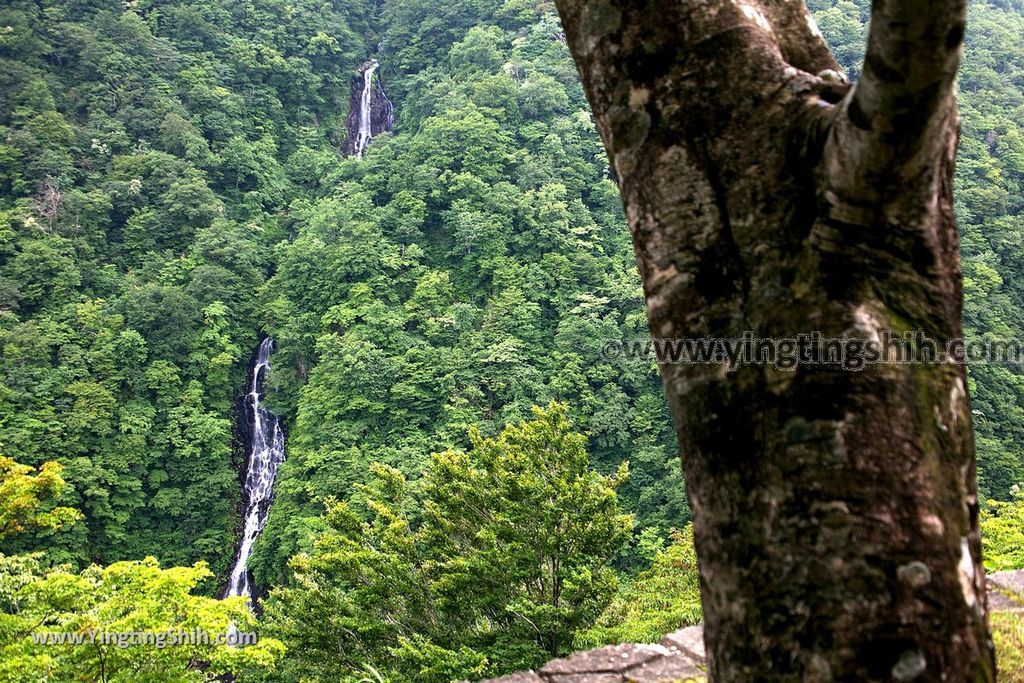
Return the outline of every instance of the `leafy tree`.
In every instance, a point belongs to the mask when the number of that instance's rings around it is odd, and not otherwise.
[[[633,536],[614,560],[625,585],[651,562],[658,538],[690,520],[672,426],[655,364],[603,357],[604,342],[646,335],[645,302],[617,188],[553,5],[529,0],[295,0],[289,4],[183,0],[42,4],[12,0],[0,12],[0,197],[0,441],[30,467],[58,460],[68,485],[54,505],[77,507],[84,519],[60,531],[30,526],[4,543],[14,553],[45,550],[44,566],[137,561],[152,555],[182,566],[205,560],[215,574],[196,585],[210,595],[222,584],[237,536],[237,465],[245,455],[234,441],[232,406],[247,382],[249,353],[266,332],[278,342],[266,400],[285,421],[289,456],[279,475],[272,515],[251,563],[262,586],[295,586],[287,561],[325,533],[324,501],[340,497],[365,518],[360,484],[376,485],[370,463],[390,465],[406,477],[410,498],[420,499],[432,453],[470,450],[469,425],[490,439],[550,400],[562,401],[587,442],[593,469],[610,476],[628,459],[632,476],[617,489],[619,506],[637,518]],[[1020,243],[1022,16],[1020,3],[971,2],[960,98],[963,132],[956,183],[964,259],[966,332],[1006,339],[1024,336],[1019,300]],[[1024,478],[1024,397],[1015,365],[978,365],[970,376],[983,496],[1011,500],[1010,487]],[[376,137],[363,161],[341,158],[355,70],[372,54],[398,118],[394,132]],[[857,76],[870,8],[867,0],[811,0],[820,26],[847,74]],[[410,634],[397,651],[435,659],[434,674],[470,669],[480,656]]]
[[[570,650],[575,634],[590,624],[610,601],[618,583],[609,563],[628,536],[633,520],[619,511],[615,491],[627,477],[625,465],[612,477],[601,476],[590,469],[583,436],[570,430],[565,408],[555,405],[535,410],[534,420],[506,428],[493,440],[471,431],[472,450],[435,454],[417,493],[396,469],[374,465],[375,480],[361,487],[352,502],[331,502],[325,520],[327,530],[318,536],[313,552],[293,558],[296,586],[275,590],[266,604],[268,632],[284,640],[292,654],[287,675],[318,680],[358,680],[369,667],[400,680],[445,681],[530,667]]]
[[[987,570],[994,571],[1024,569],[1024,495],[1017,486],[1013,491],[1014,497],[1011,501],[989,501],[982,514],[981,521],[985,565]]]
[[[50,505],[47,510],[43,504],[58,498],[66,485],[61,477],[62,466],[54,462],[44,463],[37,471],[30,467],[17,463],[8,457],[0,456],[0,541],[29,527],[56,529],[78,520],[81,515],[72,508]]]
[[[577,636],[577,646],[583,648],[595,647],[609,643],[656,642],[665,634],[680,628],[700,623],[702,619],[700,596],[700,586],[692,528],[688,526],[684,531],[673,533],[670,545],[657,551],[649,567],[623,585],[612,602],[590,628]]]
[[[193,589],[211,574],[205,564],[161,570],[155,559],[116,563],[107,567],[93,566],[75,575],[65,567],[43,568],[37,556],[0,556],[0,678],[6,681],[74,680],[99,682],[145,680],[171,683],[218,680],[220,676],[254,666],[271,671],[285,651],[280,642],[270,639],[237,648],[216,641],[232,628],[249,633],[256,624],[242,597],[219,600],[193,595]],[[203,633],[210,641],[174,643],[172,639],[182,633]],[[81,642],[57,642],[68,636]]]

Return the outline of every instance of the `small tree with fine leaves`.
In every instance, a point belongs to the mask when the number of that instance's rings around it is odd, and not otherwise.
[[[442,683],[459,678],[471,679],[534,666],[572,649],[575,634],[591,624],[612,599],[618,583],[610,563],[632,530],[632,518],[620,512],[615,490],[627,479],[626,465],[609,477],[590,470],[585,437],[572,431],[563,406],[534,409],[534,420],[505,428],[495,439],[470,430],[472,449],[435,455],[422,480],[411,485],[394,469],[375,465],[375,481],[359,490],[350,502],[329,502],[325,532],[318,537],[314,552],[293,558],[296,586],[275,591],[266,605],[269,631],[288,645],[293,676],[357,681],[372,669],[395,679]]]

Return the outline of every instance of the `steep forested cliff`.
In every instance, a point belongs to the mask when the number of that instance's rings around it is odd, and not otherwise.
[[[72,486],[65,502],[84,510],[85,521],[59,537],[26,540],[63,560],[104,562],[153,554],[172,564],[203,558],[222,569],[230,558],[238,495],[237,464],[232,459],[232,402],[244,387],[244,367],[266,320],[259,292],[274,264],[272,246],[288,237],[288,205],[305,195],[311,165],[319,155],[330,159],[342,139],[351,72],[368,51],[370,6],[355,2],[319,4],[12,2],[0,9],[0,97],[5,105],[0,116],[0,232],[0,344],[0,443],[25,464],[59,459]]]
[[[374,461],[390,463],[415,477],[430,452],[464,443],[471,423],[491,434],[535,405],[563,399],[593,437],[596,461],[608,469],[632,459],[635,474],[625,493],[648,525],[681,526],[687,514],[656,377],[649,366],[608,363],[599,354],[602,342],[640,332],[644,313],[615,191],[551,8],[492,4],[441,6],[392,3],[375,15],[372,7],[340,1],[329,6],[140,3],[131,7],[26,3],[6,8],[4,98],[13,104],[4,118],[3,393],[2,442],[25,463],[60,459],[87,521],[56,541],[68,559],[109,561],[152,553],[174,563],[203,558],[222,568],[230,552],[237,489],[231,452],[231,401],[244,387],[244,367],[262,332],[278,339],[275,404],[291,423],[290,454],[262,557],[276,580],[327,496],[347,492]],[[339,155],[356,70],[379,42],[384,81],[398,106],[397,135],[378,139],[365,162]]]

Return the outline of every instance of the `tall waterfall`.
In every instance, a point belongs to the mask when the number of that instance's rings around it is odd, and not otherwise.
[[[354,145],[357,158],[362,159],[366,149],[372,137],[372,116],[373,76],[380,63],[373,59],[363,71],[363,85],[358,116],[358,130]]]
[[[278,468],[285,458],[284,437],[277,417],[260,405],[260,398],[266,373],[270,367],[270,357],[274,344],[272,338],[265,338],[260,346],[251,373],[251,377],[245,402],[245,411],[248,424],[251,448],[248,458],[246,479],[244,485],[244,525],[235,562],[230,574],[227,596],[242,596],[252,599],[252,584],[247,564],[252,552],[253,544],[265,526],[272,502],[273,486]]]

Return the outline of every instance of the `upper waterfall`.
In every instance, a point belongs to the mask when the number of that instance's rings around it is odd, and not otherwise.
[[[375,59],[363,72],[363,86],[360,104],[358,122],[358,129],[355,142],[355,155],[361,159],[372,137],[372,129],[371,112],[372,96],[373,74],[380,65]]]
[[[350,114],[347,122],[349,133],[343,149],[347,155],[362,159],[371,140],[381,132],[391,130],[394,122],[394,107],[384,91],[379,77],[374,78],[381,64],[372,58],[361,69],[358,80],[354,80],[350,105]]]

